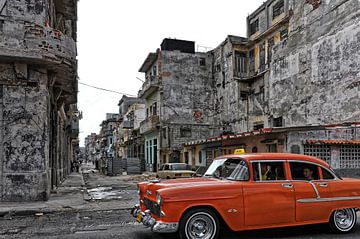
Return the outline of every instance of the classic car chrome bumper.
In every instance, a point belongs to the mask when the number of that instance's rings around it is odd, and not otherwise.
[[[142,212],[139,205],[135,205],[131,211],[131,215],[136,218],[138,222],[142,223],[143,225],[147,227],[151,227],[151,231],[158,233],[173,233],[178,231],[178,223],[170,223],[166,222],[156,221],[156,219],[152,217],[149,210],[147,210],[144,212]]]

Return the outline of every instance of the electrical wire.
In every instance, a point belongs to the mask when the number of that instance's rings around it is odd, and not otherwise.
[[[137,96],[125,93],[112,90],[110,90],[103,88],[87,84],[82,82],[78,82],[79,84],[90,87],[95,89],[109,92],[118,94],[123,95],[125,95],[131,97],[137,97]]]

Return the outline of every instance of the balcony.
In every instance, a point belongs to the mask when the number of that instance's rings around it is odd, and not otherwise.
[[[153,76],[149,76],[143,84],[141,89],[138,94],[138,97],[144,99],[145,99],[150,96],[150,95],[158,90],[160,85],[160,81],[159,81],[158,77]]]
[[[157,130],[157,126],[159,125],[160,121],[160,117],[157,115],[152,115],[145,120],[140,123],[140,134],[143,134],[151,132]]]

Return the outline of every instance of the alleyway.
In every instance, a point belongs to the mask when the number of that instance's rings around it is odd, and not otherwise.
[[[2,203],[0,207],[0,238],[97,238],[158,239],[167,238],[176,239],[178,235],[163,235],[153,234],[150,230],[137,223],[129,214],[129,208],[137,202],[136,182],[132,181],[130,176],[124,176],[110,177],[101,175],[88,164],[82,166],[82,173],[72,173],[56,191],[48,202],[28,203]],[[292,238],[296,239],[309,238],[332,238],[358,238],[360,234],[360,223],[356,231],[348,235],[336,236],[327,232],[327,226],[298,227],[289,229],[282,229],[255,231],[239,233],[224,231],[221,238],[231,239],[240,238]]]

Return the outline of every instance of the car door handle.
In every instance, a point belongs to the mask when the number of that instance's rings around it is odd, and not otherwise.
[[[282,187],[287,188],[293,188],[293,185],[291,184],[282,184]]]
[[[318,183],[318,186],[323,187],[327,187],[329,185],[326,183]]]

